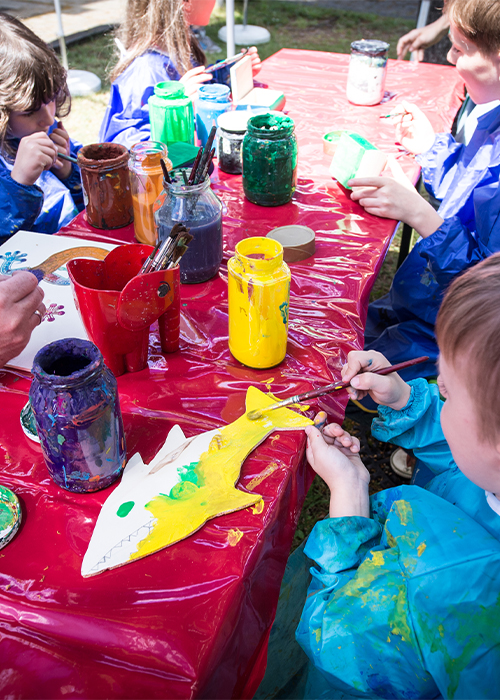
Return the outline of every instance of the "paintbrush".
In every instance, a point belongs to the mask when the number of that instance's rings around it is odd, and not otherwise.
[[[208,67],[204,68],[206,73],[213,73],[220,69],[238,62],[242,58],[248,53],[249,49],[248,48],[243,51],[231,57],[225,59]]]
[[[256,420],[261,418],[269,411],[285,407],[291,404],[298,403],[312,399],[327,394],[350,387],[350,381],[346,382],[336,382],[325,386],[319,389],[307,392],[297,395],[276,403],[266,408],[254,410],[247,414],[248,420]],[[384,368],[372,371],[373,374],[386,375],[426,361],[430,358],[427,356],[422,356],[417,358],[403,362]]]
[[[194,184],[199,184],[206,179],[202,176],[207,172],[208,172],[207,163],[210,164],[210,159],[211,151],[216,132],[216,127],[217,126],[213,125],[204,148],[194,179]]]
[[[202,146],[200,148],[194,162],[188,179],[188,183],[189,185],[193,185],[197,169],[202,156],[203,150]]]
[[[74,157],[60,152],[58,152],[57,155],[57,157],[70,162],[76,164],[78,163],[77,158]]]

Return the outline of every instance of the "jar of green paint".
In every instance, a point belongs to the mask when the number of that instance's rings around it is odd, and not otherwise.
[[[289,202],[296,188],[297,176],[298,147],[294,131],[294,121],[284,114],[268,113],[255,116],[249,119],[242,147],[243,185],[245,196],[253,203],[263,206],[278,206]]]

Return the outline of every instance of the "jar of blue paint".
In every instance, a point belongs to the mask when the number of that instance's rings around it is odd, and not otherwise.
[[[230,89],[227,85],[217,84],[210,84],[208,85],[202,85],[198,90],[195,102],[196,118],[196,133],[203,147],[206,143],[213,125],[217,126],[217,118],[222,114],[230,110],[232,105],[230,98]]]
[[[115,377],[104,364],[102,354],[92,342],[74,338],[69,338],[53,342],[43,347],[35,356],[32,369],[33,379],[30,391],[30,401],[35,419],[41,447],[49,473],[57,485],[67,490],[80,493],[97,491],[110,485],[120,476],[126,461],[126,450],[124,433]]]

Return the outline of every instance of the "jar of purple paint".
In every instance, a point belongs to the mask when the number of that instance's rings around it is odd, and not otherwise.
[[[74,338],[69,338],[53,342],[43,347],[35,356],[32,369],[33,379],[30,391],[30,400],[43,453],[49,473],[57,485],[67,490],[80,493],[96,491],[105,488],[114,482],[121,474],[126,461],[126,450],[124,433],[115,377],[104,364],[102,354],[92,342]]]
[[[179,178],[179,173],[173,170],[171,183],[165,184],[165,189],[155,202],[154,209],[159,240],[163,242],[170,234],[172,227],[177,223],[182,223],[189,229],[193,239],[189,244],[187,251],[180,260],[180,279],[183,284],[201,283],[210,279],[217,274],[223,257],[222,214],[222,203],[210,188],[210,179],[208,175],[203,182],[195,185],[185,185]]]

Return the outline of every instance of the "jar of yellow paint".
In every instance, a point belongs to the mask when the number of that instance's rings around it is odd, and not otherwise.
[[[291,275],[289,267],[283,260],[283,248],[280,242],[264,237],[252,237],[240,241],[236,246],[235,254],[228,262],[229,347],[233,356],[242,363],[252,368],[267,368],[275,366],[283,360],[286,354],[290,284]]]

